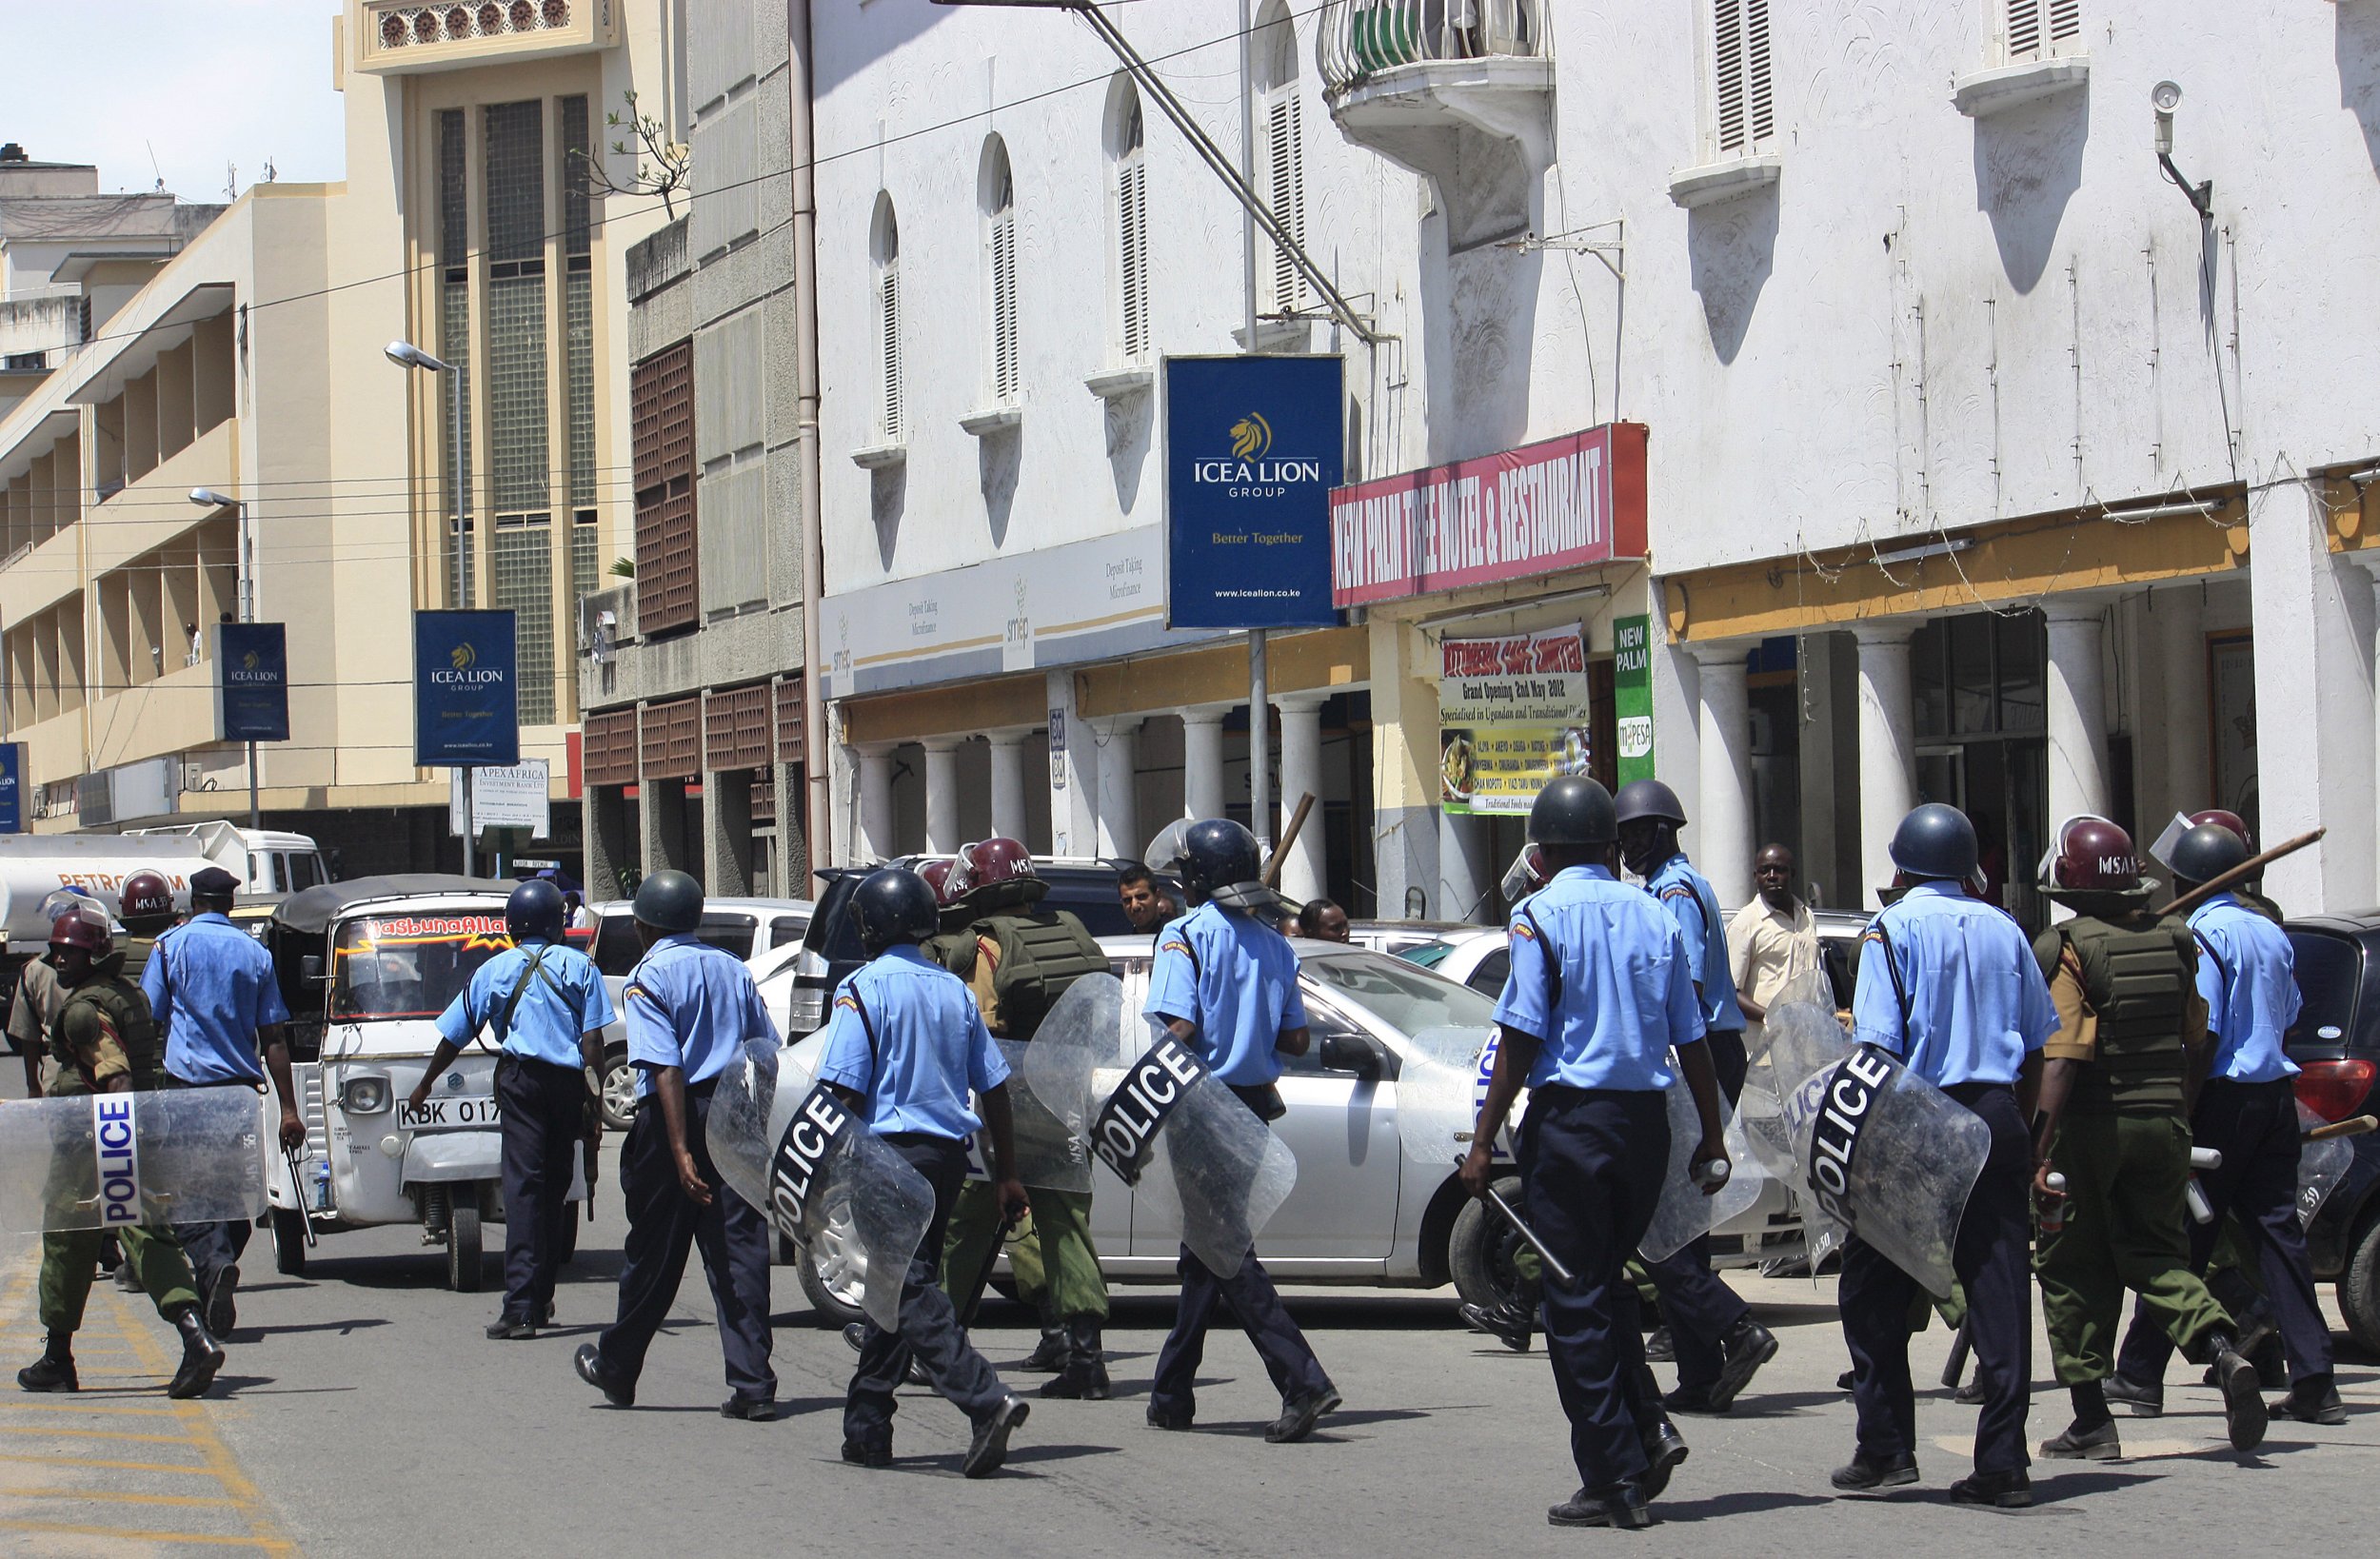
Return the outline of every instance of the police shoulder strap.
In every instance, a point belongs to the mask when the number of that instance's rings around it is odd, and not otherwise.
[[[1869,934],[1875,939],[1885,957],[1887,971],[1894,988],[1900,1015],[1904,1043],[1910,1038],[1909,1027],[1912,1015],[1912,1001],[1880,913],[1871,923]]]
[[[1549,1024],[1561,999],[1561,974],[1558,952],[1552,942],[1531,906],[1524,903],[1520,910],[1521,918],[1527,921],[1537,943],[1546,968],[1546,1014]]]
[[[2221,1005],[2228,1007],[2232,980],[2230,967],[2207,937],[2192,927],[2190,933],[2202,955],[2214,964],[2218,975],[2218,993],[2222,999]]]
[[[510,1028],[521,1000],[533,980],[542,980],[570,1006],[574,1016],[582,1022],[583,1002],[572,1001],[570,997],[543,966],[544,957],[550,946],[542,946],[530,951],[523,975],[492,1020],[498,1044],[502,1045],[508,1037]]]

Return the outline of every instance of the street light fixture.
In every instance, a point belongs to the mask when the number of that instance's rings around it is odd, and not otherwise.
[[[189,503],[205,509],[231,509],[238,518],[238,567],[237,574],[238,618],[242,623],[253,622],[253,576],[248,507],[246,503],[208,487],[192,487],[188,496]],[[259,797],[257,743],[252,740],[247,743],[247,761],[249,799],[249,829],[261,829]],[[217,667],[218,680],[223,675],[220,662]]]
[[[465,603],[466,554],[465,510],[466,483],[462,409],[466,377],[457,365],[445,362],[405,340],[394,340],[384,348],[386,357],[401,367],[448,374],[450,389],[450,443],[453,453],[453,503],[454,554],[450,604],[460,609]],[[472,873],[474,847],[470,830],[469,800],[469,772],[463,772],[465,831],[463,841],[463,870],[466,877]]]

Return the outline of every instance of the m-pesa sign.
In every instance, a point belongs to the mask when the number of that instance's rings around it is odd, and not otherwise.
[[[1343,607],[1543,574],[1646,554],[1646,425],[1616,423],[1490,456],[1334,489],[1331,496],[1333,603]]]

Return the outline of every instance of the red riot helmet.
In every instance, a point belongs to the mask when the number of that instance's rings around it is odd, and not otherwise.
[[[95,959],[106,956],[111,950],[111,934],[107,917],[94,906],[70,910],[56,917],[51,925],[49,943],[53,952],[69,947],[81,948]]]
[[[2244,819],[2237,814],[2230,810],[2215,808],[2203,810],[2190,815],[2189,821],[2193,826],[2212,824],[2223,828],[2237,836],[2251,855],[2255,852],[2255,843]]]
[[[923,863],[916,869],[918,875],[934,890],[938,905],[946,908],[954,902],[947,886],[956,862],[945,858],[936,858]]]
[[[965,847],[951,871],[946,889],[950,900],[980,909],[1029,904],[1043,897],[1048,887],[1039,877],[1027,848],[1017,839],[997,836]]]
[[[2128,832],[2105,818],[2085,815],[2069,820],[2063,827],[2043,879],[2043,887],[2083,892],[2132,892],[2140,886],[2139,862]]]
[[[121,889],[119,917],[128,928],[145,935],[144,922],[160,928],[170,920],[174,913],[172,891],[165,877],[157,871],[143,868],[127,877]]]

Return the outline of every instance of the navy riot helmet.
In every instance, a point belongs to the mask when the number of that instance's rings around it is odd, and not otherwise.
[[[1913,880],[1942,879],[1964,881],[1976,868],[1980,848],[1973,825],[1964,813],[1947,804],[1933,801],[1913,809],[1898,824],[1888,850],[1894,864]]]
[[[690,934],[700,926],[704,900],[702,887],[690,875],[672,869],[664,869],[645,877],[635,895],[632,913],[635,920],[664,934]]]
[[[1531,806],[1526,837],[1532,844],[1561,846],[1604,846],[1616,840],[1617,822],[1614,799],[1600,782],[1587,777],[1566,776],[1555,779],[1542,789]]]
[[[565,923],[565,908],[559,889],[548,879],[533,879],[521,883],[509,896],[505,911],[507,935],[516,942],[532,939],[557,942],[563,938]]]
[[[863,951],[872,957],[900,943],[919,943],[938,933],[941,908],[936,891],[919,875],[903,868],[886,867],[870,872],[854,891],[851,909]]]

